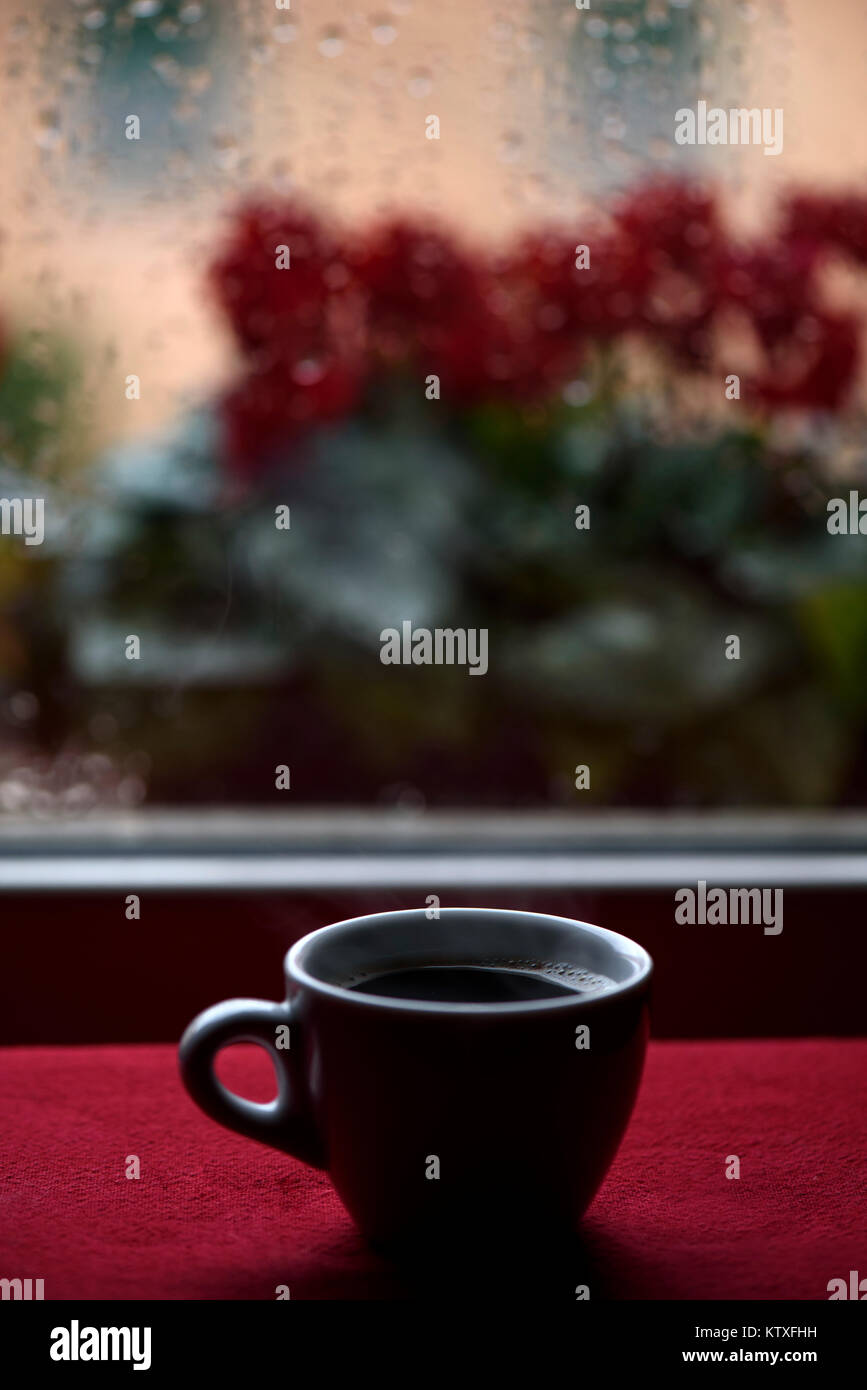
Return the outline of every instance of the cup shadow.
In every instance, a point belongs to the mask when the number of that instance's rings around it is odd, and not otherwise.
[[[330,1240],[245,1269],[211,1269],[213,1284],[206,1297],[256,1300],[272,1296],[277,1285],[290,1285],[292,1299],[323,1301],[447,1301],[453,1305],[516,1300],[556,1304],[664,1297],[657,1285],[665,1264],[661,1256],[658,1268],[650,1265],[640,1238],[631,1242],[621,1229],[609,1230],[594,1223],[592,1217],[576,1236],[553,1237],[547,1233],[518,1237],[504,1227],[481,1238],[478,1232],[408,1241],[400,1245],[370,1242],[350,1224]]]
[[[473,1302],[514,1298],[571,1303],[589,1298],[596,1300],[610,1297],[611,1252],[605,1237],[592,1230],[562,1237],[545,1234],[515,1236],[508,1228],[463,1240],[459,1233],[443,1239],[399,1246],[371,1243],[370,1247],[392,1272],[395,1283],[403,1290],[402,1297],[412,1300],[441,1300]]]

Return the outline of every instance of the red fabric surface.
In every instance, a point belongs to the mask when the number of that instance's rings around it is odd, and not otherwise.
[[[162,1045],[7,1049],[0,1053],[0,1277],[45,1278],[45,1298],[274,1299],[277,1285],[289,1285],[292,1299],[415,1297],[413,1281],[364,1245],[324,1174],[221,1129],[201,1115],[180,1086],[173,1048]],[[865,1206],[867,1041],[820,1041],[652,1044],[635,1116],[609,1176],[584,1220],[585,1267],[564,1271],[564,1297],[575,1298],[569,1279],[590,1284],[591,1298],[740,1298],[827,1299],[827,1282],[857,1268],[867,1277]],[[260,1053],[241,1049],[224,1057],[221,1075],[237,1089],[262,1100]],[[741,1179],[725,1179],[726,1157],[740,1156]],[[141,1179],[125,1178],[127,1155],[141,1158]],[[499,1296],[521,1297],[512,1275]]]

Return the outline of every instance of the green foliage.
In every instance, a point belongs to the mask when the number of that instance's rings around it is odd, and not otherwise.
[[[34,332],[17,336],[7,347],[0,369],[0,457],[17,471],[49,479],[67,476],[80,455],[80,401],[75,401],[80,378],[75,357],[70,347],[60,339]]]
[[[90,628],[139,611],[152,644],[186,631],[228,652],[236,642],[238,680],[273,688],[276,670],[295,683],[340,766],[336,782],[360,795],[382,783],[423,785],[430,799],[598,804],[820,805],[840,800],[864,739],[867,704],[867,559],[860,537],[829,537],[825,523],[826,459],[805,450],[774,461],[755,429],[666,438],[635,409],[599,403],[537,411],[500,406],[478,411],[440,431],[399,392],[349,424],[321,431],[240,505],[223,503],[213,421],[201,413],[157,445],[120,451],[107,464],[102,506],[94,509],[69,573],[74,652],[98,648]],[[449,668],[383,670],[378,661],[379,631],[406,618],[422,626],[488,627],[491,669],[483,680]],[[579,762],[591,765],[591,789],[576,793],[571,772]],[[292,506],[291,533],[273,526],[278,502]],[[590,528],[575,529],[575,506],[590,506]],[[740,637],[740,660],[724,655],[729,634]],[[203,729],[195,746],[216,746]]]
[[[798,616],[816,657],[818,668],[827,688],[845,715],[863,718],[867,712],[867,583],[834,584],[818,589],[804,598],[798,608]]]

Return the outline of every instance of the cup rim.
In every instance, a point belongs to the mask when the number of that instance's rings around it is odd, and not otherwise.
[[[577,992],[566,997],[527,1001],[484,1003],[415,1000],[367,994],[326,982],[311,974],[299,962],[299,957],[312,941],[364,923],[396,918],[426,917],[424,908],[398,910],[365,914],[315,929],[296,941],[283,958],[286,977],[296,984],[317,994],[362,1007],[394,1010],[401,1013],[491,1016],[544,1013],[554,1010],[587,1009],[612,999],[635,993],[645,988],[653,973],[653,960],[643,946],[622,934],[577,919],[522,910],[450,906],[439,908],[439,915],[484,916],[500,913],[513,917],[577,928],[604,941],[608,946],[635,963],[638,968],[630,978],[584,996]]]

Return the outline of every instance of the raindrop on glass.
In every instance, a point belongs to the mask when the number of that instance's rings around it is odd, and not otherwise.
[[[648,27],[652,29],[663,29],[669,27],[671,22],[666,6],[656,3],[652,3],[648,7],[646,15],[646,22]]]
[[[501,163],[513,163],[519,160],[523,151],[523,137],[520,132],[510,131],[503,135],[498,145],[497,156]]]
[[[19,691],[11,696],[8,702],[9,711],[15,721],[19,723],[27,723],[34,719],[39,711],[39,702],[37,697],[29,691]]]
[[[340,55],[344,48],[344,39],[342,30],[332,27],[324,31],[318,45],[319,52],[329,59]]]
[[[153,59],[151,66],[165,84],[170,86],[176,85],[180,77],[181,69],[179,62],[172,55],[162,54]]]
[[[431,92],[433,85],[432,74],[426,68],[417,68],[410,73],[407,84],[407,89],[411,97],[418,99],[425,97]]]
[[[518,47],[525,52],[539,52],[544,46],[544,40],[541,34],[537,31],[532,29],[524,30],[519,36],[518,41]]]
[[[228,171],[236,168],[240,158],[240,152],[237,140],[231,133],[223,131],[214,133],[213,142],[215,150],[215,158],[219,167]]]
[[[60,111],[56,108],[46,108],[39,112],[36,119],[35,136],[36,145],[48,150],[56,148],[61,143],[62,135],[60,121]]]
[[[616,75],[607,67],[602,66],[594,70],[593,75],[593,80],[596,86],[603,90],[609,90],[616,86],[617,80]]]
[[[398,35],[397,29],[387,16],[376,17],[372,22],[372,39],[378,44],[383,46],[388,45],[395,41]]]
[[[194,95],[200,95],[211,87],[213,79],[211,71],[206,67],[189,68],[185,75],[185,84],[189,92]]]

